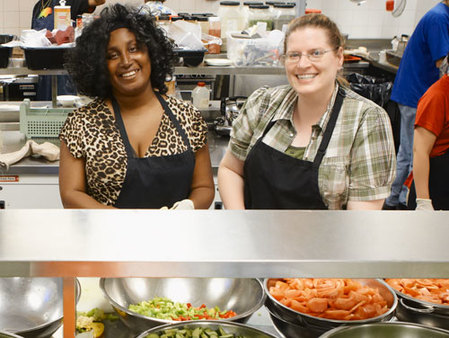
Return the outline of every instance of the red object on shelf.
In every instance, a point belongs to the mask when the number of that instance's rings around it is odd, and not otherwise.
[[[387,0],[386,3],[386,10],[389,11],[393,11],[394,9],[394,0]]]
[[[357,62],[362,60],[362,58],[360,57],[349,55],[344,55],[344,62]]]
[[[321,10],[317,9],[307,8],[305,10],[305,14],[316,13],[321,13]]]

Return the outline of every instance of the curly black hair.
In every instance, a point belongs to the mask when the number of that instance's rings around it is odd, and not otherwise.
[[[150,79],[152,87],[162,94],[168,92],[165,83],[166,78],[172,76],[176,59],[173,49],[173,45],[162,29],[158,27],[153,16],[139,13],[138,8],[115,4],[102,10],[99,17],[83,28],[83,32],[76,40],[76,46],[67,54],[65,67],[75,82],[79,93],[90,97],[109,98],[113,95],[107,67],[106,53],[111,32],[119,28],[126,28],[135,34],[137,43],[147,47],[151,64],[151,74]]]

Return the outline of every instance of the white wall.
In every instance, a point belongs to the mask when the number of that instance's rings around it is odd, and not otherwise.
[[[340,30],[344,33],[349,34],[349,38],[391,38],[396,35],[406,34],[411,35],[416,25],[422,16],[431,8],[437,4],[440,0],[407,0],[407,5],[402,15],[396,18],[392,16],[391,12],[387,12],[385,8],[385,0],[366,0],[366,2],[359,6],[355,3],[348,0],[307,0],[307,7],[319,9],[325,14],[332,18],[339,26]],[[394,0],[397,4],[399,0]]]
[[[396,35],[405,34],[411,34],[419,19],[440,0],[407,0],[407,6],[401,17],[395,18],[385,10],[385,0],[368,0],[363,4],[359,6],[348,0],[307,0],[308,8],[317,8],[337,22],[342,32],[349,34],[349,38],[391,38]],[[22,29],[28,29],[31,24],[31,14],[33,6],[38,0],[0,0],[0,33],[7,33],[19,35]],[[209,12],[216,13],[219,6],[219,0],[166,0],[165,5],[179,12]],[[143,0],[105,0],[109,3],[123,3],[136,4],[143,3]]]

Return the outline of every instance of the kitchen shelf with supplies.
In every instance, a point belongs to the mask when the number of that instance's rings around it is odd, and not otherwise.
[[[174,74],[195,75],[195,74],[200,75],[275,75],[284,74],[285,72],[284,68],[280,66],[266,67],[259,66],[255,67],[247,66],[243,67],[227,66],[200,66],[196,67],[189,67],[181,66],[175,67]],[[39,70],[31,70],[25,67],[12,67],[10,68],[0,68],[0,75],[28,75],[32,74],[37,75],[62,75],[67,74],[67,70],[63,69]],[[359,68],[368,68],[369,64],[368,62],[361,62],[357,63],[352,63],[344,66],[352,69]]]
[[[448,212],[379,211],[200,211],[118,210],[4,210],[0,214],[0,277],[62,277],[64,281],[64,337],[73,337],[75,314],[74,297],[75,277],[216,277],[241,278],[268,277],[381,278],[388,277],[445,278],[449,277],[449,252],[446,247],[449,230],[447,226]]]

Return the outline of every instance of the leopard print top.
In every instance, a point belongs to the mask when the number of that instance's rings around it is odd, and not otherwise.
[[[114,113],[108,108],[104,100],[98,98],[89,104],[74,111],[69,114],[59,136],[60,140],[64,141],[73,157],[84,158],[87,189],[87,193],[101,203],[107,205],[113,205],[117,199],[121,190],[126,176],[127,158],[125,147],[118,128],[115,123]],[[167,100],[168,105],[184,130],[189,140],[192,151],[196,152],[207,143],[207,126],[199,111],[190,104],[169,96]],[[159,128],[145,156],[167,156],[184,152],[188,149],[167,114],[163,114]]]

